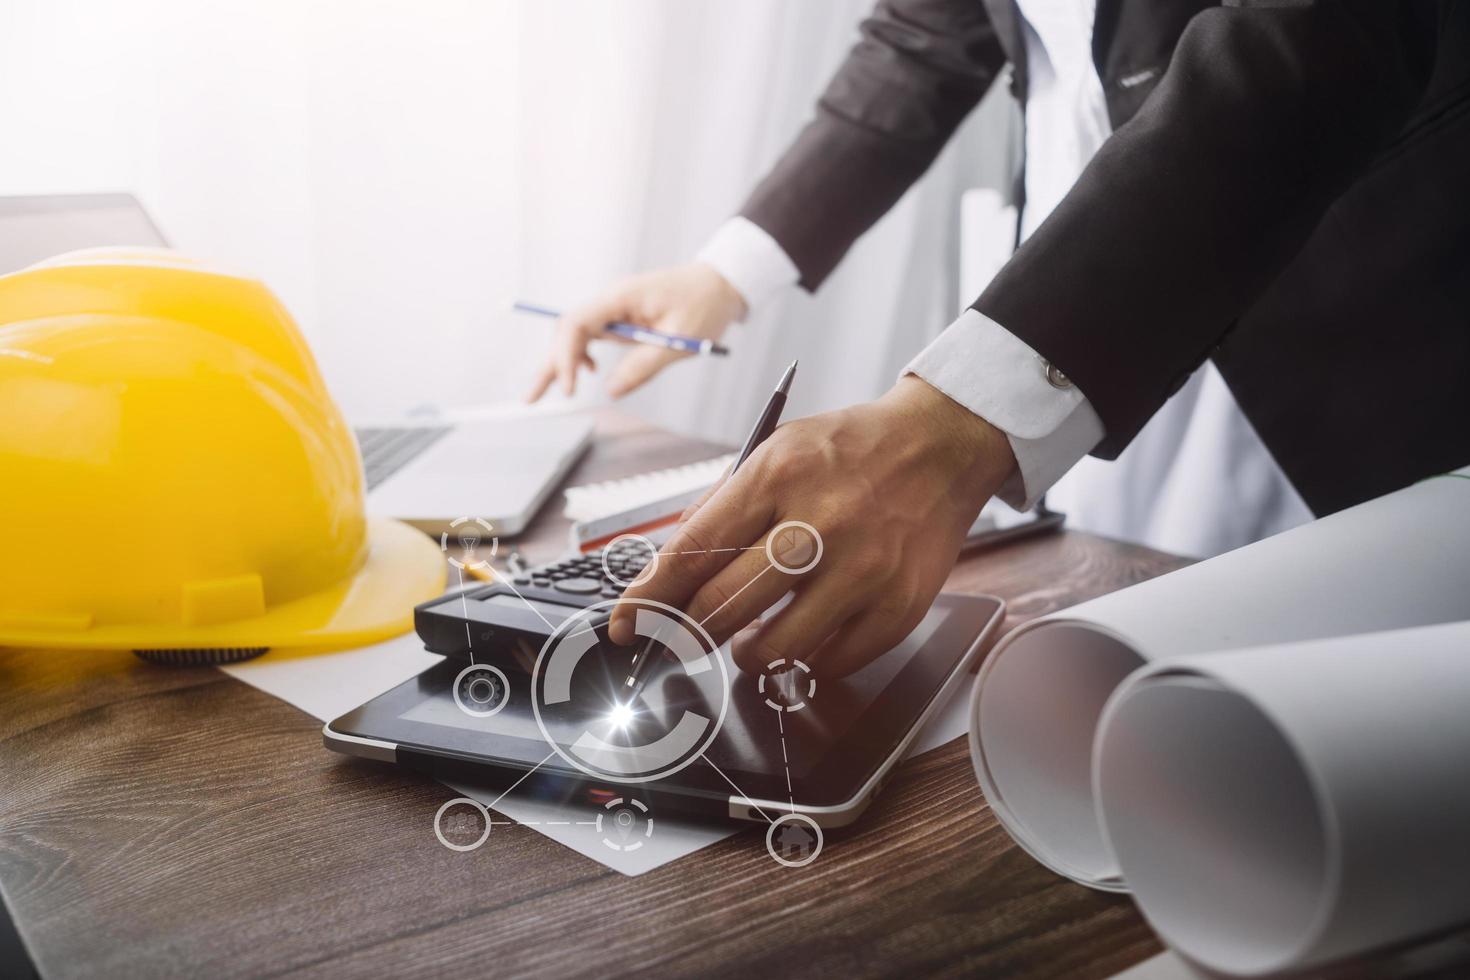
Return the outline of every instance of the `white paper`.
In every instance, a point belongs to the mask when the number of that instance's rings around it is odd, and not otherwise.
[[[291,704],[326,723],[433,666],[443,658],[425,651],[414,632],[375,645],[341,652],[317,653],[271,652],[257,659],[220,668],[231,676]],[[747,825],[698,823],[654,813],[654,832],[643,847],[630,851],[615,851],[603,843],[602,835],[586,823],[597,815],[585,808],[554,804],[511,793],[501,798],[476,787],[450,787],[455,793],[476,799],[501,815],[522,824],[606,866],[627,875],[639,875],[746,829]],[[968,714],[959,696],[932,718],[909,752],[910,757],[962,735],[968,726]],[[496,824],[485,846],[491,846],[506,829]],[[426,814],[425,833],[432,833],[432,814]]]
[[[1244,976],[1303,969],[1470,922],[1470,628],[1470,621],[1210,654],[1167,658],[1133,674],[1109,700],[1099,724],[1093,776],[1104,836],[1145,917],[1169,945],[1207,968]]]
[[[980,783],[997,817],[1023,848],[1052,869],[1094,887],[1122,892],[1126,886],[1098,825],[1091,779],[1093,741],[1103,704],[1130,672],[1159,658],[1470,619],[1470,478],[1468,467],[1460,475],[1435,478],[1215,558],[1029,623],[1005,637],[981,669],[971,701],[971,751]]]

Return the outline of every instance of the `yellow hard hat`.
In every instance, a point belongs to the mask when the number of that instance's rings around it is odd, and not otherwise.
[[[357,645],[410,629],[413,606],[443,591],[445,565],[437,543],[402,523],[365,517],[362,467],[355,442],[291,316],[261,282],[207,267],[166,250],[108,248],[72,252],[0,279],[0,646],[185,651]]]

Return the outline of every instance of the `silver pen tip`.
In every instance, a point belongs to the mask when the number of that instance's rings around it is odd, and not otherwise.
[[[794,360],[786,370],[777,386],[776,390],[784,394],[788,393],[790,385],[799,362],[798,360]]]

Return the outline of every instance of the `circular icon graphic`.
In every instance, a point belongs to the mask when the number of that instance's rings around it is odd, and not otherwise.
[[[460,517],[451,522],[449,531],[441,532],[441,549],[446,555],[451,564],[462,570],[488,567],[491,559],[498,552],[498,538],[494,535],[492,525],[482,518]],[[477,547],[488,542],[489,553],[483,557],[477,557]]]
[[[707,632],[684,612],[656,601],[620,599],[603,602],[582,609],[561,624],[543,646],[531,674],[533,715],[543,736],[559,756],[580,771],[594,777],[621,783],[651,782],[679,771],[703,754],[719,732],[729,705],[729,679],[724,657]],[[635,605],[635,642],[627,649],[602,643],[597,632],[604,622],[603,613],[621,604]],[[644,651],[658,659],[639,699],[630,701],[623,693],[627,650]]]
[[[781,571],[793,575],[805,573],[815,567],[821,559],[823,551],[822,539],[814,527],[804,522],[792,520],[780,523],[770,530],[766,540],[765,549],[768,560]]]
[[[618,851],[632,851],[641,847],[646,839],[651,838],[653,830],[653,819],[644,803],[636,799],[618,797],[604,805],[604,812],[597,813],[596,830],[603,835],[603,843],[611,849]]]
[[[811,863],[820,853],[823,843],[822,831],[813,819],[801,813],[786,813],[771,822],[766,835],[766,844],[769,855],[778,863],[789,868],[799,868]]]
[[[646,536],[626,532],[614,538],[602,551],[601,564],[604,575],[624,589],[645,583],[652,578],[658,566],[659,550]]]
[[[489,717],[503,709],[508,701],[509,683],[505,674],[498,668],[488,665],[472,665],[461,670],[456,677],[452,692],[455,703],[464,713],[476,717]]]
[[[758,680],[758,690],[768,706],[777,711],[794,712],[804,707],[815,696],[817,681],[812,675],[810,667],[800,660],[780,658],[766,665]]]
[[[488,839],[492,825],[488,810],[484,805],[469,797],[460,797],[449,800],[439,808],[435,815],[434,826],[435,835],[444,846],[452,851],[465,852],[476,849]],[[456,810],[445,818],[446,811],[458,806]],[[458,843],[450,842],[453,837]],[[465,807],[474,808],[468,811]]]

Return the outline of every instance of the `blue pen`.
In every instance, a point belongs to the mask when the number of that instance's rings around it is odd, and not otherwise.
[[[689,354],[710,354],[723,356],[729,353],[729,349],[711,340],[662,333],[629,323],[616,321],[606,324],[605,331],[633,341]],[[562,315],[559,311],[523,302],[515,302],[512,307],[517,311],[554,318]]]

